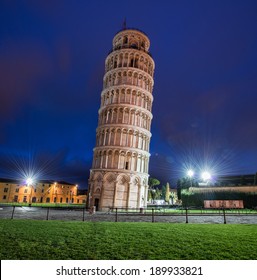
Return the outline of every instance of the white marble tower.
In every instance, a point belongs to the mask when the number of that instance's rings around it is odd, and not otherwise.
[[[152,106],[153,98],[152,94],[154,81],[153,77],[155,64],[149,52],[150,42],[146,34],[141,31],[134,29],[123,29],[114,36],[112,50],[108,55],[105,61],[105,74],[103,80],[103,89],[101,95],[101,105],[98,113],[99,117],[98,122],[92,167],[90,171],[88,201],[89,207],[96,206],[96,210],[105,210],[111,207],[118,208],[138,208],[145,207],[147,202],[148,183],[149,149],[150,140],[151,136],[150,129],[152,117]]]

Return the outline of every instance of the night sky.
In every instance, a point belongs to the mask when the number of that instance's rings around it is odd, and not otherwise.
[[[159,178],[164,185],[168,181],[173,185],[179,177],[184,176],[187,168],[192,167],[197,174],[204,169],[209,170],[213,176],[239,174],[249,174],[257,172],[257,1],[237,0],[196,1],[191,0],[163,1],[86,1],[82,0],[70,1],[48,1],[44,0],[16,1],[0,0],[0,177],[18,179],[33,173],[39,179],[63,180],[77,184],[82,188],[86,188],[92,160],[104,70],[104,60],[111,49],[113,36],[121,29],[125,17],[128,27],[137,28],[145,32],[151,40],[150,51],[155,61],[153,119],[151,130],[152,134],[150,149],[150,176]]]

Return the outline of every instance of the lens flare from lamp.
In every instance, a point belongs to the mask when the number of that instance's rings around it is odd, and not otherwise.
[[[210,179],[211,177],[210,173],[206,171],[205,170],[202,174],[202,176],[201,176],[204,181],[206,181]]]
[[[187,174],[189,177],[193,177],[194,175],[194,171],[192,170],[188,170]]]
[[[30,177],[29,176],[26,180],[26,184],[29,185],[31,185],[33,183],[33,179]]]

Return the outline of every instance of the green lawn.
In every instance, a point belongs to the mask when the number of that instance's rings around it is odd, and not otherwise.
[[[93,259],[97,260],[110,259],[130,260],[139,259],[149,259],[160,260],[164,259],[183,260],[193,260],[210,259],[221,260],[248,259],[257,260],[257,225],[189,224],[145,223],[78,222],[54,221],[10,220],[0,220],[0,259],[14,259],[66,259],[70,260],[75,259]]]

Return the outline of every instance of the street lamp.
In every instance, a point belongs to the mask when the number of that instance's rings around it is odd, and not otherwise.
[[[26,184],[29,186],[30,185],[32,185],[33,181],[34,180],[30,177],[29,176],[26,180]]]
[[[187,171],[187,174],[190,179],[191,189],[192,187],[192,178],[194,175],[194,171],[190,169],[190,170]]]
[[[204,182],[205,181],[206,182],[207,181],[211,178],[211,174],[207,171],[204,171],[201,176]]]
[[[30,195],[29,202],[29,206],[31,206],[32,200],[32,189],[33,179],[30,177],[29,176],[26,180],[26,183],[29,188],[30,185]]]
[[[187,171],[187,174],[190,178],[194,176],[194,171],[190,169],[190,170]]]

